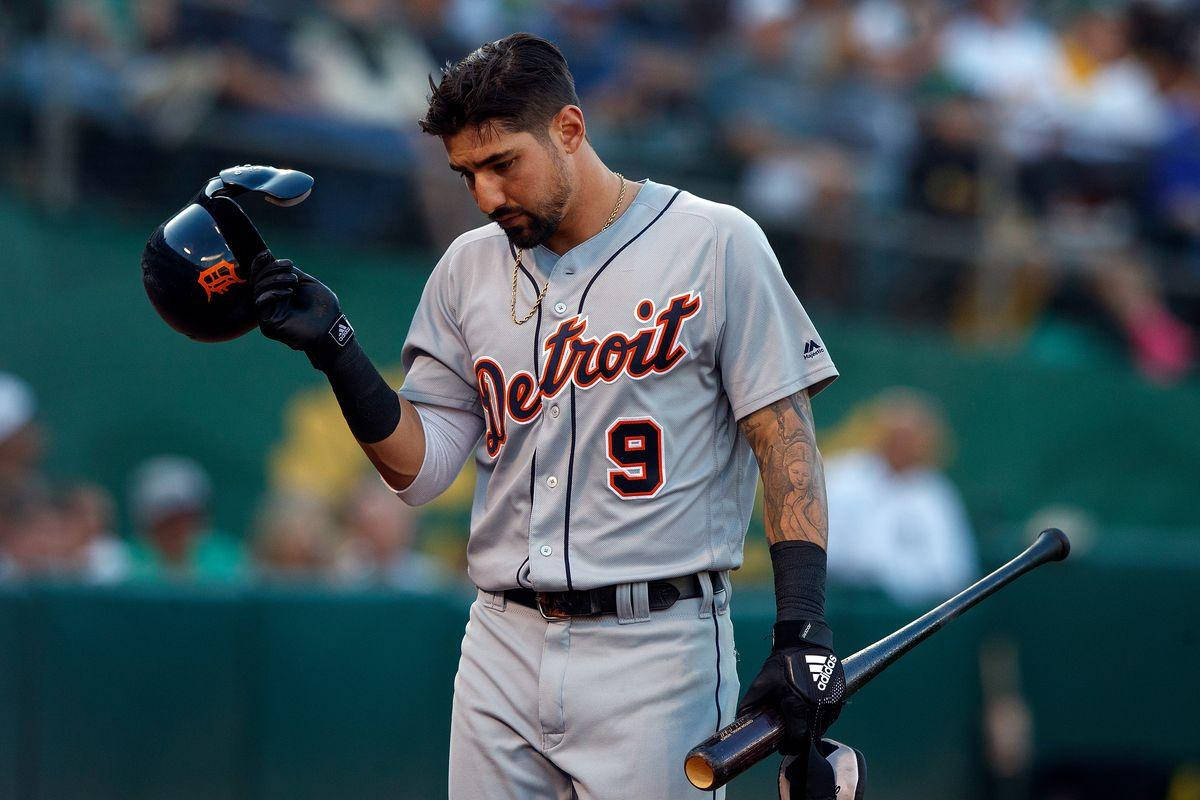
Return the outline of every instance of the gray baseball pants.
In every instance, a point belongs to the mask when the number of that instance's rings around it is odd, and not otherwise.
[[[703,792],[692,787],[683,772],[686,751],[732,720],[739,692],[726,574],[722,576],[724,588],[714,595],[708,574],[700,575],[704,596],[678,601],[668,610],[648,612],[645,583],[623,584],[618,590],[618,614],[548,621],[536,610],[506,601],[503,594],[481,592],[472,605],[455,682],[449,764],[449,799],[454,800],[673,800],[724,797],[724,791]]]

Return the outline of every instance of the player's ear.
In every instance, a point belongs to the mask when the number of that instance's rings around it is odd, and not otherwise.
[[[586,138],[586,129],[582,111],[578,106],[570,105],[563,107],[551,122],[551,136],[559,142],[567,154],[573,154],[581,147]]]

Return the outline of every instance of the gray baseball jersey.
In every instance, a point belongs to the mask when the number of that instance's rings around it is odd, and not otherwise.
[[[785,280],[763,232],[743,212],[646,180],[631,205],[612,225],[560,257],[542,246],[524,254],[517,295],[517,318],[532,306],[546,281],[550,288],[531,320],[517,327],[509,315],[514,254],[500,226],[488,225],[458,237],[431,273],[402,352],[407,378],[400,392],[411,401],[475,411],[487,426],[476,455],[478,473],[468,548],[469,575],[479,588],[493,592],[523,586],[545,591],[579,589],[738,568],[757,483],[752,451],[736,427],[739,418],[802,389],[818,392],[838,373],[805,310]]]

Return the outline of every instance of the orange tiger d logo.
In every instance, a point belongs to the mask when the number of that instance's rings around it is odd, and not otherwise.
[[[214,294],[224,294],[235,284],[247,283],[244,279],[237,276],[236,271],[236,265],[226,260],[222,260],[198,273],[197,281],[206,291],[207,299],[210,303]]]

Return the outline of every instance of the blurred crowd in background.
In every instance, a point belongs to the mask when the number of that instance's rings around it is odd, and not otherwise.
[[[1200,6],[1181,0],[857,0],[311,0],[62,0],[31,2],[0,2],[0,86],[4,179],[53,207],[117,197],[124,208],[161,208],[178,203],[180,176],[208,177],[212,164],[252,158],[305,168],[319,176],[317,193],[290,221],[325,239],[441,246],[479,220],[437,149],[417,132],[431,74],[484,42],[524,28],[559,43],[574,72],[594,144],[608,161],[632,176],[647,176],[742,206],[765,226],[805,302],[937,326],[984,347],[1035,349],[1049,359],[1093,358],[1095,340],[1125,353],[1149,379],[1167,384],[1187,377],[1195,362],[1200,290]]]
[[[415,550],[418,516],[377,479],[363,479],[335,506],[312,493],[281,491],[264,496],[246,531],[226,532],[213,527],[210,517],[213,482],[203,466],[190,458],[174,455],[154,456],[142,462],[128,478],[127,508],[132,528],[125,536],[117,529],[116,499],[97,482],[54,479],[44,473],[42,461],[49,433],[47,424],[38,416],[36,396],[26,382],[7,373],[0,373],[0,583],[27,580],[74,580],[95,584],[134,582],[187,582],[229,585],[248,581],[321,583],[348,588],[387,588],[414,591],[445,591],[460,585],[466,576],[451,573],[436,560]]]
[[[438,66],[517,29],[546,35],[562,48],[574,73],[594,145],[611,166],[741,206],[764,225],[798,294],[811,309],[940,330],[973,347],[1028,353],[1057,362],[1126,362],[1156,385],[1191,380],[1200,311],[1200,5],[1182,0],[957,0],[312,0],[298,4],[281,0],[0,0],[0,179],[7,190],[52,210],[102,204],[114,214],[162,216],[219,166],[252,160],[305,169],[318,177],[318,191],[279,220],[324,241],[436,250],[482,220],[440,150],[416,129]],[[47,487],[39,472],[40,430],[32,393],[17,377],[4,377],[0,458],[5,486],[0,574],[69,573],[100,581],[183,574],[223,580],[294,575],[419,587],[464,579],[413,551],[415,517],[374,479],[332,498],[286,494],[264,498],[255,520],[230,535],[208,529],[205,467],[175,455],[150,459],[129,480],[127,534],[112,531],[114,498],[88,482]],[[850,581],[876,582],[904,601],[957,586],[977,570],[971,532],[955,490],[939,472],[947,435],[933,400],[899,389],[872,404],[870,430],[829,464],[832,539],[862,542],[857,552],[831,553],[831,571]],[[914,555],[914,571],[897,566],[904,553]],[[931,569],[921,546],[940,555]]]

